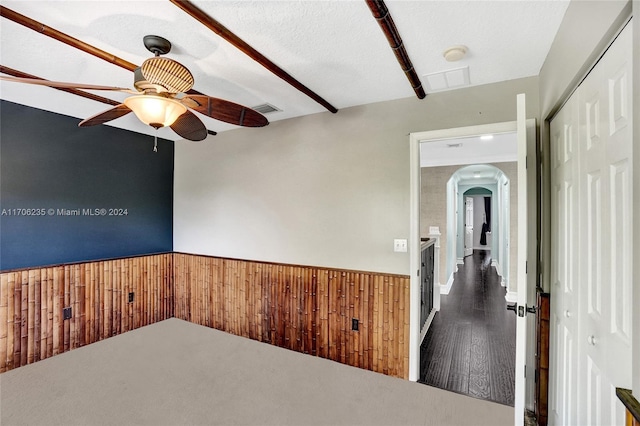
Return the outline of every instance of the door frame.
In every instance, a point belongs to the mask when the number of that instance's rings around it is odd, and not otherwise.
[[[475,136],[485,134],[512,133],[517,131],[517,121],[512,121],[420,132],[409,133],[410,169],[410,215],[408,247],[410,278],[410,327],[409,350],[409,380],[414,381],[419,380],[420,356],[420,331],[419,326],[420,304],[420,198],[421,194],[420,177],[420,144],[445,139],[452,139]],[[533,179],[529,177],[527,196],[529,203],[529,217],[533,219],[533,233],[528,229],[528,245],[535,248],[537,243],[536,230],[537,212],[538,208],[535,187],[536,183],[534,161],[525,173],[533,174]],[[528,253],[529,260],[528,265],[529,289],[535,289],[535,279],[537,272],[536,251],[529,248]],[[533,404],[534,374],[528,374],[527,387],[526,407],[532,410]],[[527,153],[535,159],[536,147],[536,142],[534,137],[527,147]],[[535,119],[527,119],[527,129],[531,126],[535,129],[536,125]],[[527,365],[535,366],[535,362],[530,363],[529,359],[531,354],[525,354],[528,360]],[[530,222],[528,228],[531,228]]]

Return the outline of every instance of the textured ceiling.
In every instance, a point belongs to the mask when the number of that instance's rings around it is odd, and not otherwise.
[[[193,3],[338,109],[375,102],[415,96],[384,35],[364,0],[340,1],[197,1]],[[138,65],[151,55],[142,44],[143,35],[153,34],[168,38],[174,46],[168,56],[189,68],[195,78],[195,89],[205,94],[248,106],[270,103],[283,111],[266,115],[272,121],[328,111],[324,107],[286,83],[168,1],[3,1],[3,6]],[[538,75],[568,4],[565,0],[459,1],[387,1],[387,5],[416,71],[425,86],[424,75],[468,66],[471,86]],[[133,73],[3,18],[0,22],[0,64],[50,80],[124,87],[132,87]],[[106,109],[107,105],[48,88],[1,82],[0,98],[84,119]],[[109,123],[114,126],[150,134],[155,132],[130,114]],[[459,62],[446,62],[441,54],[447,47],[458,44],[468,46],[469,54]],[[220,132],[238,127],[201,116],[208,129]],[[119,93],[95,92],[120,102],[128,95]],[[161,129],[159,135],[171,139],[179,139],[171,130]]]

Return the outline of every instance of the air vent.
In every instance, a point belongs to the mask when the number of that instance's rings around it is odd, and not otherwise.
[[[453,69],[441,72],[423,75],[427,91],[430,93],[447,90],[456,89],[461,87],[470,86],[469,67],[466,66],[461,68]]]
[[[278,108],[270,104],[267,103],[252,107],[252,109],[262,114],[267,114],[280,111],[283,111]]]

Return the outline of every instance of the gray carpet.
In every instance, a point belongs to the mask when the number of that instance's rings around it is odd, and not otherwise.
[[[170,319],[5,373],[0,375],[0,424],[5,425],[23,424],[44,425],[301,425],[505,425],[513,423],[513,408],[390,377],[272,346],[175,319]]]

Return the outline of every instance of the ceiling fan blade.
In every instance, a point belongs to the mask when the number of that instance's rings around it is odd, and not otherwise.
[[[186,112],[179,116],[177,120],[170,126],[172,130],[185,139],[193,141],[200,141],[206,139],[208,133],[206,128],[202,121],[194,114],[188,110]]]
[[[269,124],[268,120],[260,113],[250,108],[225,100],[204,95],[187,95],[181,100],[184,105],[190,107],[199,112],[212,118],[232,124],[248,127],[261,127]],[[195,101],[198,105],[193,107],[191,101]]]
[[[82,121],[77,125],[80,127],[85,127],[97,125],[105,123],[123,116],[133,111],[125,105],[123,103],[112,108],[97,114]]]
[[[91,90],[97,90],[116,91],[137,94],[139,93],[130,89],[117,87],[96,85],[84,84],[71,83],[37,79],[15,77],[5,76],[0,76],[0,80],[37,85],[40,85],[55,88],[80,89]]]

